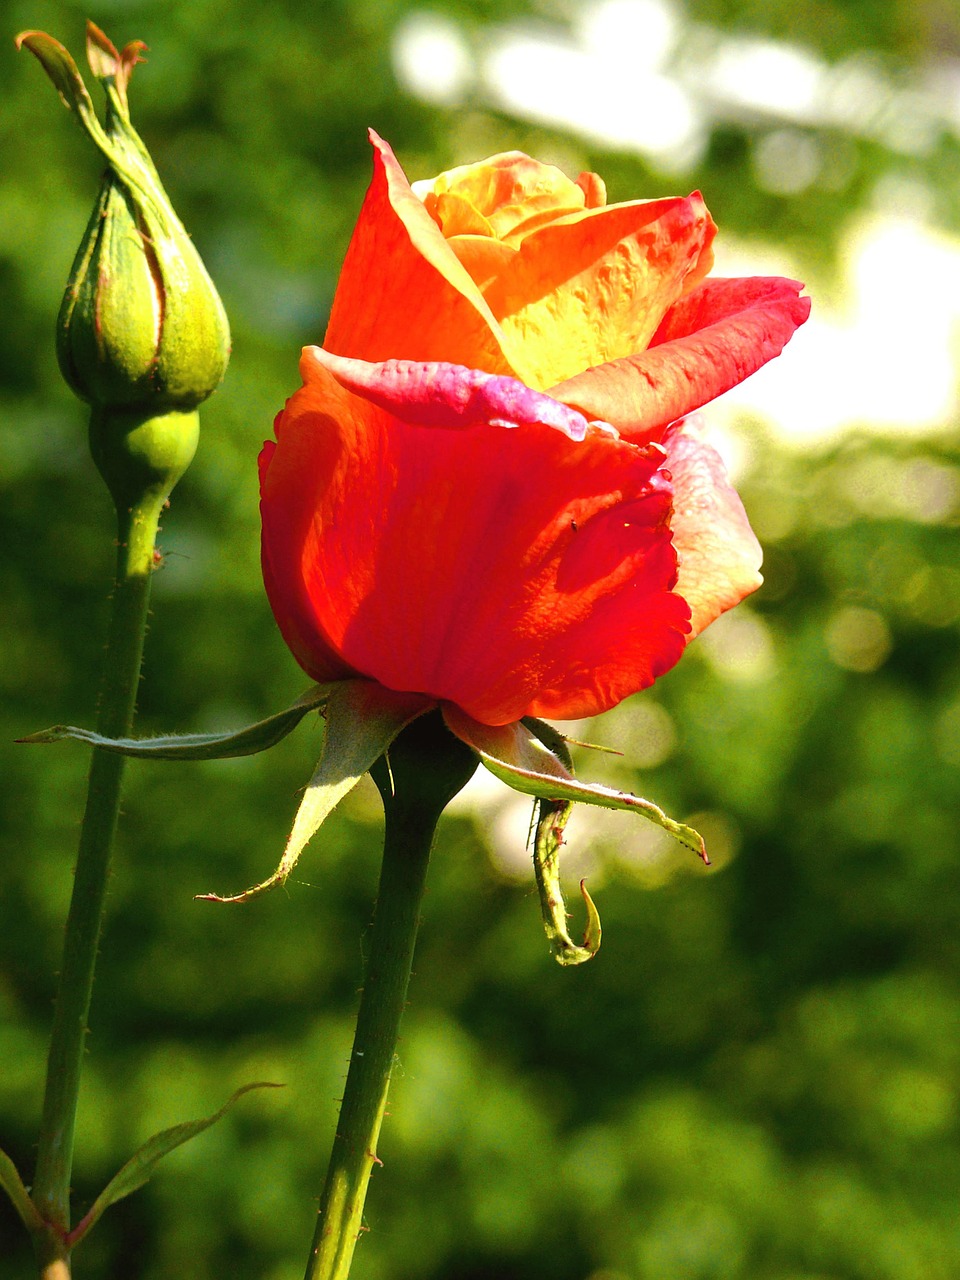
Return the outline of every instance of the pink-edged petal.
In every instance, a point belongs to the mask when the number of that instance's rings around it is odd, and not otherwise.
[[[670,427],[663,442],[667,453],[666,467],[673,479],[674,509],[671,524],[679,568],[677,590],[691,608],[691,638],[701,632],[714,619],[759,587],[762,550],[751,528],[739,496],[731,486],[721,457],[702,439],[699,421],[688,418]]]
[[[800,296],[801,283],[777,277],[706,281],[671,308],[660,325],[648,351],[590,369],[551,388],[550,394],[591,417],[611,422],[625,437],[640,440],[657,439],[668,424],[697,409],[744,380],[769,360],[777,356],[809,314],[810,300]]]
[[[689,197],[606,206],[563,217],[526,234],[508,268],[483,287],[485,297],[508,339],[524,351],[528,373],[537,387],[550,387],[577,372],[645,349],[667,312],[689,286],[704,276],[712,260],[710,246],[716,229],[698,192]]]
[[[377,364],[335,356],[318,347],[304,349],[304,362],[316,362],[333,375],[342,387],[359,395],[406,423],[462,429],[483,423],[505,427],[537,423],[558,429],[573,440],[583,440],[589,423],[581,414],[512,378],[489,374],[447,363],[423,363],[393,360]]]
[[[442,359],[495,373],[518,373],[505,352],[503,335],[480,292],[413,191],[390,147],[371,130],[370,135],[374,150],[374,173],[342,269],[323,345],[332,352],[373,361],[402,358],[425,361]]]
[[[305,387],[292,398],[278,423],[278,442],[264,473],[262,501],[265,579],[277,622],[296,657],[315,678],[330,678],[331,658],[387,687],[452,702],[485,723],[506,723],[539,710],[567,718],[598,712],[648,684],[680,655],[688,629],[689,608],[675,591],[676,557],[670,534],[671,488],[656,472],[664,454],[625,444],[609,433],[591,427],[581,443],[534,420],[508,432],[489,425],[453,428],[407,423],[342,386],[320,361],[304,360]]]
[[[753,310],[783,311],[793,330],[808,319],[811,299],[799,296],[804,286],[802,282],[782,277],[719,278],[705,280],[679,300],[667,311],[650,343],[651,348],[692,335],[724,321],[736,319]]]

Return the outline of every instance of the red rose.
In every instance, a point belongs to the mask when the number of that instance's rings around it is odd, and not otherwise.
[[[571,183],[558,170],[512,152],[410,187],[388,146],[374,135],[375,171],[344,265],[323,347],[303,350],[301,389],[289,400],[261,457],[264,578],[280,629],[301,666],[320,683],[364,675],[386,688],[453,705],[485,725],[506,725],[528,715],[574,719],[606,710],[671,668],[693,635],[759,585],[760,550],[719,459],[684,418],[777,355],[810,309],[793,280],[708,278],[714,225],[700,196],[605,206],[601,179],[588,174]]]

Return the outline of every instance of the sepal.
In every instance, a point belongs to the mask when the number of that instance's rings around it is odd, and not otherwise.
[[[587,922],[582,945],[573,943],[567,928],[567,915],[559,876],[559,854],[563,844],[563,830],[573,810],[572,802],[540,799],[539,803],[534,848],[534,867],[545,931],[557,962],[563,966],[577,965],[592,959],[600,947],[601,937],[600,917],[582,879],[579,887],[587,912]]]
[[[148,739],[127,738],[111,739],[82,728],[60,725],[39,731],[17,740],[21,745],[46,744],[69,740],[82,741],[100,749],[132,757],[171,760],[201,760],[234,758],[258,753],[275,745],[290,733],[310,711],[323,708],[336,685],[314,685],[287,709],[243,729],[221,733],[207,733],[159,736]]]
[[[423,695],[398,693],[363,678],[312,686],[289,708],[241,730],[224,733],[166,735],[148,739],[112,739],[75,726],[54,726],[17,740],[24,744],[42,744],[70,740],[82,741],[102,750],[134,757],[161,760],[192,760],[233,758],[265,751],[287,736],[310,711],[320,710],[324,721],[324,737],[321,757],[303,796],[284,854],[276,870],[267,879],[238,894],[225,896],[212,893],[199,895],[202,901],[243,902],[286,880],[305,846],[329,814],[387,750],[405,726],[436,704]]]
[[[281,860],[275,871],[263,881],[239,894],[224,896],[213,893],[199,895],[202,901],[243,902],[285,881],[295,866],[304,847],[332,811],[389,748],[402,729],[435,704],[422,695],[397,693],[371,681],[357,679],[340,682],[326,687],[324,742],[320,759],[304,794]]]
[[[695,829],[670,818],[654,803],[638,796],[598,784],[583,783],[575,778],[569,765],[569,754],[559,732],[543,722],[531,718],[501,726],[482,725],[451,704],[444,704],[444,716],[450,730],[474,749],[487,769],[513,789],[545,800],[578,802],[639,814],[658,825],[708,863],[703,839]]]
[[[46,33],[38,30],[26,30],[17,35],[14,42],[18,50],[25,46],[38,59],[47,75],[54,85],[63,104],[77,115],[84,128],[102,151],[106,153],[109,143],[97,117],[93,104],[77,66],[69,51],[58,41]]]

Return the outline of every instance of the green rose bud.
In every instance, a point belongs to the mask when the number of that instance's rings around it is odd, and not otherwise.
[[[100,123],[75,62],[62,44],[43,32],[24,31],[15,40],[38,58],[60,95],[108,162],[99,196],[77,254],[58,317],[57,350],[62,374],[75,392],[91,405],[90,440],[92,454],[121,514],[149,501],[158,510],[194,456],[198,435],[197,407],[221,383],[230,354],[229,323],[215,288],[167,196],[147,150],[131,124],[127,96],[128,81],[145,45],[135,40],[119,52],[99,28],[87,22],[87,61],[106,93],[106,126]]]
[[[224,376],[230,349],[228,322],[218,294],[198,254],[171,205],[145,147],[130,121],[126,87],[144,44],[135,41],[119,52],[96,26],[87,23],[87,56],[92,72],[104,87],[107,103],[105,130],[100,124],[79,71],[65,47],[43,32],[23,32],[16,41],[34,53],[109,165],[84,238],[77,253],[58,318],[57,349],[62,374],[77,395],[97,408],[157,413],[192,410],[213,392]]]

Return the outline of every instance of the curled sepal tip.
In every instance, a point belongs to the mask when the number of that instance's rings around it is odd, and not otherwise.
[[[86,55],[91,71],[96,78],[104,81],[112,79],[116,86],[118,97],[123,108],[127,109],[127,90],[134,66],[146,60],[141,55],[147,51],[147,45],[141,40],[131,41],[119,51],[97,25],[88,19],[86,30]]]
[[[566,740],[551,726],[532,718],[502,726],[488,726],[474,720],[459,709],[448,704],[443,709],[448,728],[476,751],[485,767],[513,789],[545,800],[578,802],[636,813],[655,823],[708,864],[703,838],[695,829],[672,819],[654,803],[641,797],[598,784],[582,782],[573,776]]]
[[[61,100],[66,107],[77,114],[86,129],[98,142],[106,144],[106,138],[94,111],[93,104],[81,75],[69,51],[58,41],[47,33],[37,30],[26,30],[16,36],[14,42],[18,51],[25,47],[35,56],[57,90]]]
[[[421,695],[396,693],[370,681],[355,678],[327,686],[324,715],[324,739],[320,760],[306,788],[282,857],[275,871],[263,881],[238,894],[222,895],[211,893],[198,895],[199,900],[226,903],[244,902],[285,881],[295,866],[305,846],[332,811],[389,748],[404,727],[430,707],[431,703]]]
[[[582,945],[573,943],[567,928],[567,914],[561,888],[559,865],[564,829],[573,808],[572,802],[539,800],[534,850],[534,867],[546,935],[558,964],[565,966],[577,965],[592,959],[599,949],[601,941],[601,927],[599,915],[582,879],[580,888],[587,914],[587,922]]]

